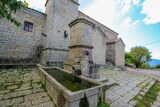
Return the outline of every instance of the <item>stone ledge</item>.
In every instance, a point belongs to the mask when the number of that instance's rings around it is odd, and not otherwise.
[[[95,47],[91,46],[87,45],[89,46],[80,44],[79,45],[75,45],[69,46],[70,50],[72,48],[82,47],[80,48],[84,47],[92,49]]]
[[[71,27],[76,24],[79,23],[84,23],[93,27],[95,27],[95,24],[85,19],[81,18],[77,19],[73,21],[69,24],[69,27]]]
[[[73,0],[71,0],[72,2],[78,5],[80,5],[80,4]],[[45,6],[45,8],[47,4],[49,0],[46,0]]]
[[[26,66],[36,66],[36,63],[12,63],[8,64],[0,64],[0,66],[21,66],[25,65]]]
[[[70,51],[68,49],[64,49],[52,48],[46,48],[42,49],[42,51],[49,50],[53,50],[66,51]]]

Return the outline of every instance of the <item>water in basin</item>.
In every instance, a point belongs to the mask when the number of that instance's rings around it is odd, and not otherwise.
[[[65,72],[58,69],[44,69],[46,72],[54,78],[61,84],[68,89],[73,92],[77,91],[82,90],[96,86],[98,86],[94,84],[81,79],[76,77],[73,77],[73,75]]]

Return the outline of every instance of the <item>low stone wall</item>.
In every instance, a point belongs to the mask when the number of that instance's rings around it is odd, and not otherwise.
[[[97,85],[99,86],[97,86],[83,90],[78,91],[74,92],[72,92],[63,86],[58,82],[51,76],[45,71],[41,68],[39,67],[38,69],[39,75],[42,81],[45,85],[48,92],[51,96],[52,97],[54,102],[57,107],[83,107],[85,106],[81,103],[85,100],[89,101],[88,102],[88,107],[96,107],[98,105],[99,97],[104,98],[104,94],[103,91],[105,87],[105,86],[100,83],[94,81],[84,77],[78,77],[83,80]],[[61,71],[71,75],[73,75],[67,71],[57,68],[55,68],[61,70]]]

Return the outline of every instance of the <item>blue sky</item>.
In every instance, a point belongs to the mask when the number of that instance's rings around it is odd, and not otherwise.
[[[152,58],[156,59],[160,59],[160,15],[159,9],[160,11],[160,0],[80,0],[79,3],[80,3],[79,10],[83,12],[93,18],[114,30],[118,33],[119,33],[119,37],[121,37],[125,43],[126,45],[126,51],[129,51],[131,47],[141,45],[147,47],[152,53]],[[44,3],[45,5],[45,0],[26,0],[29,4],[29,6],[38,10],[44,11],[45,10]],[[146,44],[150,44],[151,45],[146,45]],[[159,42],[157,42],[155,41],[159,41]]]

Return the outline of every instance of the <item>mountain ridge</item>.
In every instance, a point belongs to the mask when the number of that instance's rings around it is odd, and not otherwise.
[[[149,65],[153,67],[159,64],[160,64],[160,59],[153,59],[147,63],[149,64]]]

